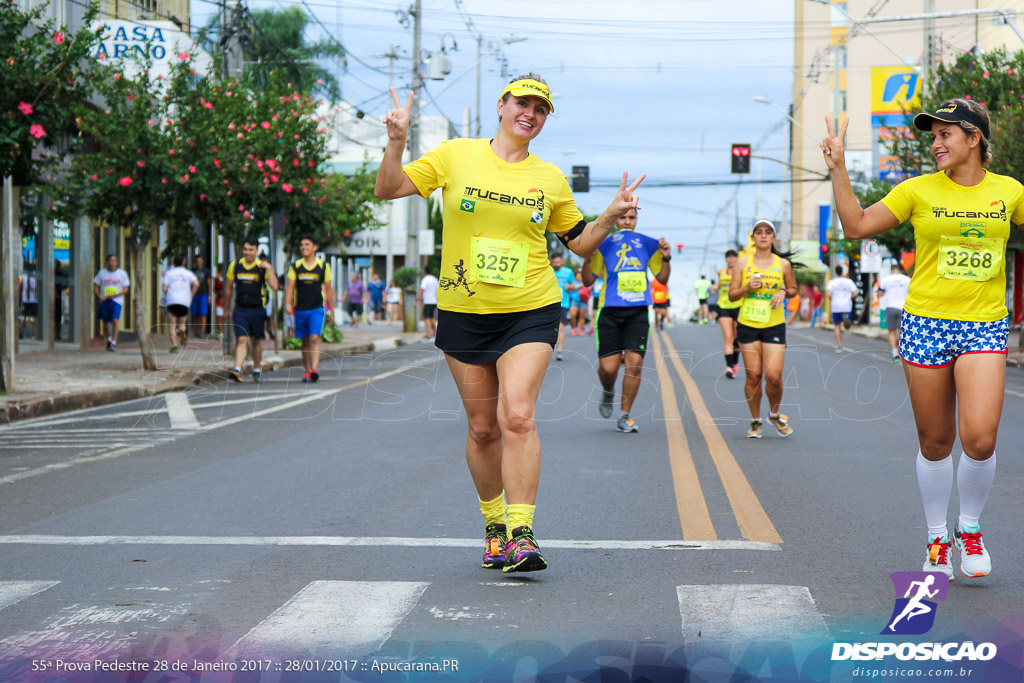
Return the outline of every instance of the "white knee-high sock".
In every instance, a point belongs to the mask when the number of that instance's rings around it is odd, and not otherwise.
[[[928,531],[929,540],[939,537],[945,537],[948,533],[946,519],[953,482],[953,465],[951,455],[940,461],[931,461],[925,458],[919,450],[916,462],[916,470],[923,503]]]
[[[957,467],[957,485],[960,501],[959,525],[977,525],[993,483],[996,469],[996,457],[994,453],[989,459],[981,461],[970,458],[966,453],[962,453]]]

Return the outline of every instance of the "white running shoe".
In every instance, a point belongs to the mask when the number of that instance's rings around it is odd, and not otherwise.
[[[954,543],[956,548],[960,553],[960,570],[967,577],[977,577],[986,576],[991,573],[991,559],[982,540],[982,534],[978,525],[964,525],[961,530],[958,523],[954,531]]]
[[[928,553],[923,567],[923,571],[942,572],[946,574],[950,582],[954,581],[954,574],[950,560],[951,550],[948,536],[937,537],[928,544]]]

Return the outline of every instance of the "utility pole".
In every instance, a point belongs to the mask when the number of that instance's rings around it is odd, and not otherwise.
[[[413,16],[414,34],[412,62],[413,66],[412,80],[413,102],[408,140],[411,160],[420,158],[420,126],[422,82],[421,65],[422,0],[415,0],[414,7],[409,10]],[[409,198],[405,263],[406,267],[417,266],[419,261],[419,236],[421,219],[422,199],[415,195]]]
[[[924,60],[923,58],[924,72],[922,75],[922,83],[925,87],[929,83],[931,75],[934,69],[936,60],[936,46],[935,19],[930,17],[924,20]],[[924,11],[926,14],[935,12],[935,0],[924,0]]]
[[[477,61],[476,84],[476,100],[474,136],[479,138],[481,130],[481,90],[482,52],[482,45],[483,37],[479,33],[477,36]]]

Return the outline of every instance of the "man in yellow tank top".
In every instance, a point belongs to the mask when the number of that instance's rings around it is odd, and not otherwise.
[[[729,379],[734,379],[738,372],[739,347],[736,341],[736,326],[741,302],[729,300],[729,291],[732,278],[732,269],[738,259],[738,253],[730,248],[725,254],[727,266],[719,271],[719,283],[716,287],[717,291],[718,321],[722,331],[723,341],[723,350],[726,365],[725,376]]]

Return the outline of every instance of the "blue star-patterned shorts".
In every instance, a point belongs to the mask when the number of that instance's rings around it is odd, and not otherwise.
[[[922,367],[939,367],[951,365],[960,355],[975,353],[1007,353],[1008,317],[993,322],[975,322],[922,317],[903,311],[899,343],[899,355],[910,364]]]

